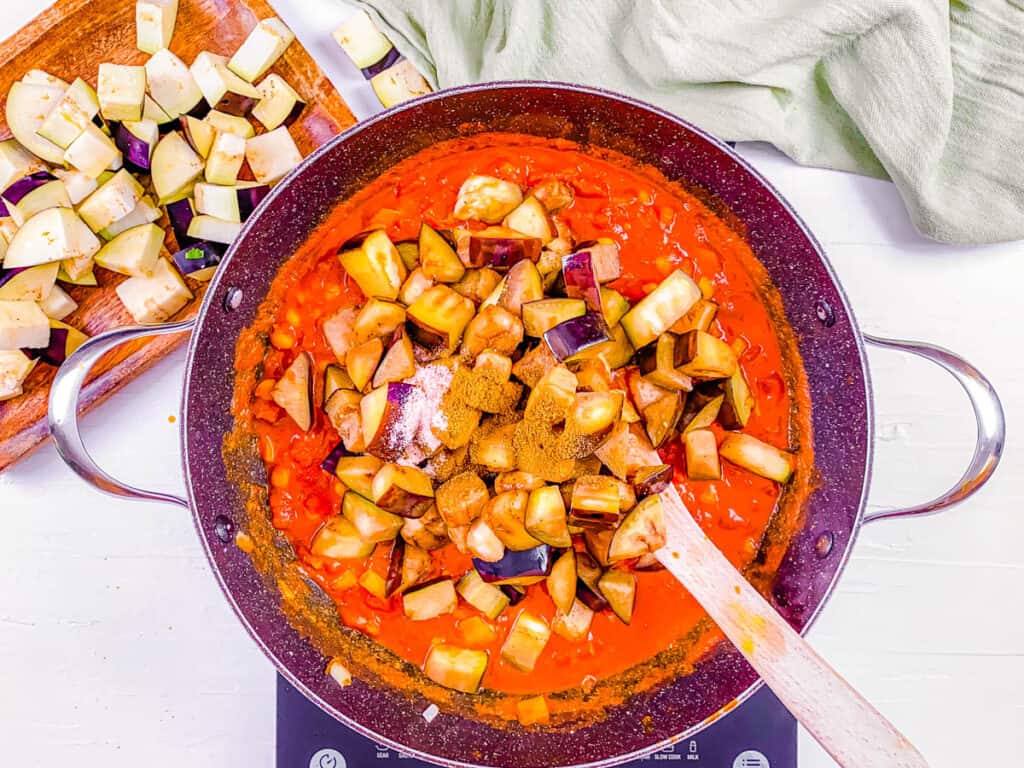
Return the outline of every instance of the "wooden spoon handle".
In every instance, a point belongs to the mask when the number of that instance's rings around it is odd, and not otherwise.
[[[662,493],[668,543],[655,553],[659,561],[687,588],[787,708],[837,762],[846,768],[927,768],[927,762],[914,746],[842,677],[774,610],[717,548],[694,521],[674,487]]]

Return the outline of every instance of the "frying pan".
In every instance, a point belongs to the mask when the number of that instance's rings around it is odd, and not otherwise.
[[[443,710],[431,723],[424,716],[425,698],[358,680],[344,689],[324,674],[326,657],[285,615],[278,590],[261,578],[250,557],[234,544],[234,534],[247,520],[238,474],[260,481],[262,468],[254,448],[226,461],[222,442],[234,427],[231,413],[236,339],[255,315],[277,271],[335,205],[395,163],[436,142],[481,131],[508,131],[569,139],[619,150],[714,198],[735,217],[780,294],[809,379],[817,485],[804,506],[802,525],[791,541],[767,597],[797,630],[805,632],[827,601],[862,526],[884,518],[934,513],[972,495],[989,478],[999,460],[1005,435],[1001,405],[989,382],[966,361],[943,349],[922,344],[875,339],[861,334],[837,279],[821,248],[793,210],[757,172],[723,143],[674,116],[634,100],[592,88],[536,82],[477,85],[433,94],[367,120],[324,145],[277,187],[247,224],[221,265],[195,321],[113,330],[85,343],[58,372],[50,397],[50,428],[61,456],[83,478],[113,496],[171,502],[190,509],[215,576],[241,621],[282,675],[325,711],[370,738],[439,765],[608,766],[651,753],[678,739],[688,738],[757,689],[759,679],[735,649],[723,643],[696,665],[694,671],[612,707],[600,721],[571,730],[509,730]],[[192,330],[182,405],[181,438],[187,498],[132,488],[111,477],[91,460],[78,433],[76,402],[88,370],[104,352],[131,338]],[[865,343],[918,354],[948,370],[968,392],[978,421],[977,444],[969,469],[948,493],[912,508],[864,514],[871,473],[873,424]]]

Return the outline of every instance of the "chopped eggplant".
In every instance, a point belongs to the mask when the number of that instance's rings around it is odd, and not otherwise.
[[[764,442],[752,436],[741,433],[728,433],[719,448],[721,457],[760,476],[782,483],[787,482],[792,475],[795,467],[794,457],[789,453]]]
[[[40,136],[65,150],[82,133],[98,114],[100,106],[96,92],[82,78],[77,78],[65,91],[60,99],[42,122],[37,132]]]
[[[513,365],[512,374],[529,387],[535,387],[540,380],[551,370],[558,366],[559,362],[554,356],[546,343],[542,342],[524,354],[522,358]]]
[[[328,318],[323,323],[323,333],[326,340],[339,361],[344,361],[350,348],[356,345],[360,340],[354,329],[355,320],[358,315],[358,307],[344,307]]]
[[[431,646],[424,663],[423,671],[426,676],[437,684],[466,693],[475,693],[487,668],[489,659],[487,651],[466,649],[447,644],[437,644]]]
[[[202,174],[204,167],[203,161],[177,132],[172,132],[165,135],[159,142],[154,150],[151,162],[152,183],[160,204],[164,205],[175,202],[189,195],[196,179]]]
[[[101,113],[105,120],[118,121],[137,121],[142,119],[143,100],[146,90],[146,71],[144,67],[101,63],[99,67],[97,92]]]
[[[637,579],[634,574],[622,570],[612,569],[605,572],[601,577],[598,583],[598,587],[601,593],[607,600],[612,610],[618,618],[626,624],[630,624],[635,606]]]
[[[477,559],[473,561],[476,570],[485,582],[498,585],[524,586],[542,581],[550,571],[552,564],[552,548],[544,543],[531,549],[525,550],[507,549],[502,559],[492,563]]]
[[[674,392],[660,399],[643,409],[642,414],[646,427],[647,433],[654,448],[658,448],[665,444],[673,435],[682,416],[684,401],[682,394],[678,392]]]
[[[571,610],[576,598],[576,587],[577,577],[575,552],[570,548],[559,556],[552,566],[550,572],[546,578],[546,584],[549,594],[557,609],[564,614],[568,614]]]
[[[574,525],[604,527],[613,527],[619,523],[621,508],[619,489],[613,477],[598,475],[589,475],[578,478],[574,484],[569,518]]]
[[[528,191],[527,196],[532,197],[540,201],[548,212],[554,213],[570,205],[574,199],[574,191],[571,185],[561,180],[551,179],[537,184]]]
[[[243,116],[249,113],[252,107],[260,97],[258,90],[229,69],[225,57],[205,51],[197,55],[190,68],[191,76],[209,105],[213,109],[237,116]]]
[[[453,215],[459,219],[467,220],[474,219],[492,224],[499,222],[523,202],[522,192],[516,184],[489,176],[475,175],[467,178],[460,187]]]
[[[540,254],[542,245],[540,240],[503,227],[489,227],[489,228],[471,233],[469,240],[468,265],[474,267],[490,266],[498,270],[507,269],[518,262],[524,260],[536,262]]]
[[[465,273],[465,268],[455,251],[445,238],[424,222],[420,228],[418,248],[418,255],[420,266],[424,274],[433,281],[445,283],[453,283],[459,281]]]
[[[500,588],[483,580],[475,569],[470,569],[460,580],[457,586],[457,591],[465,601],[478,610],[490,619],[496,619],[509,604],[509,599]]]
[[[618,279],[622,273],[619,251],[619,247],[614,241],[602,239],[602,240],[584,242],[577,245],[577,252],[588,252],[598,282],[604,284]]]
[[[384,350],[382,341],[378,338],[373,338],[363,343],[351,347],[346,354],[345,362],[347,371],[357,390],[363,393],[369,387],[382,357]]]
[[[19,144],[43,160],[58,166],[63,165],[65,150],[37,133],[45,118],[64,95],[65,88],[21,82],[14,82],[6,95],[5,116],[8,127]]]
[[[524,519],[526,531],[535,539],[549,545],[562,548],[571,547],[572,541],[568,529],[565,505],[558,486],[548,485],[530,491]]]
[[[31,267],[19,267],[8,269],[0,267],[0,300],[43,302],[54,290],[59,268],[59,262],[52,262]]]
[[[424,621],[454,612],[458,599],[453,581],[449,579],[443,579],[407,592],[402,596],[403,610],[406,617],[414,621]]]
[[[186,140],[199,156],[206,159],[209,155],[215,139],[218,133],[215,127],[209,122],[194,117],[190,115],[183,115],[180,119],[181,128]]]
[[[188,66],[177,56],[165,47],[155,51],[145,65],[147,84],[150,95],[163,112],[171,119],[190,114],[203,99],[203,93]]]
[[[376,543],[364,541],[350,521],[339,513],[325,522],[313,537],[310,547],[311,553],[317,556],[335,559],[359,559],[367,557],[373,552]]]
[[[145,53],[154,54],[160,50],[169,47],[173,35],[178,9],[178,0],[137,0],[135,10],[137,47]]]
[[[524,304],[544,299],[543,288],[540,274],[533,262],[528,260],[522,260],[512,266],[504,279],[504,284],[498,300],[499,305],[519,317]]]
[[[64,183],[59,180],[52,180],[33,189],[22,197],[16,204],[5,197],[9,213],[14,223],[20,226],[31,217],[44,210],[51,208],[70,208],[72,204]],[[17,186],[22,182],[17,182],[13,187]]]
[[[715,422],[719,415],[724,401],[724,395],[707,396],[699,389],[692,394],[687,403],[682,421],[685,426],[683,430],[684,434],[697,429],[704,429],[709,427]]]
[[[537,337],[542,337],[546,331],[567,320],[584,315],[586,311],[586,303],[580,299],[556,298],[548,298],[522,304],[522,320],[526,335]]]
[[[380,460],[372,456],[358,455],[356,456],[346,456],[339,459],[336,465],[335,475],[349,490],[353,491],[368,500],[372,499],[372,481],[382,464]]]
[[[478,304],[482,302],[496,290],[502,279],[499,273],[492,269],[485,267],[477,269],[468,269],[462,279],[452,285],[453,290]]]
[[[121,169],[80,204],[78,214],[94,232],[98,232],[110,226],[131,213],[143,196],[145,190],[127,170]]]
[[[161,217],[161,212],[149,196],[143,196],[129,214],[100,230],[98,234],[105,240],[111,240],[123,232],[134,227],[155,222]]]
[[[594,452],[601,461],[617,478],[628,481],[640,467],[648,465],[648,458],[653,448],[647,436],[639,426],[621,422],[613,429],[611,437]]]
[[[229,221],[212,216],[201,214],[193,217],[189,225],[187,234],[191,238],[229,245],[236,239],[241,230],[241,223]]]
[[[342,265],[366,296],[395,300],[408,273],[394,245],[382,229],[369,234],[358,248],[344,251],[339,255]]]
[[[425,346],[453,350],[457,347],[462,337],[463,332],[475,313],[473,302],[455,292],[446,285],[435,285],[424,292],[407,310],[407,315],[410,322],[408,329],[412,338]]]
[[[755,407],[754,397],[742,371],[738,365],[736,371],[722,383],[723,398],[718,418],[724,428],[732,430],[745,428]]]
[[[661,282],[653,291],[638,302],[621,320],[621,324],[633,347],[639,349],[654,341],[682,316],[701,298],[700,289],[690,277],[680,270],[675,270],[666,277]]]
[[[249,140],[255,136],[255,129],[250,121],[243,117],[216,110],[210,110],[202,119],[213,127],[217,133],[230,133]]]
[[[612,340],[601,314],[591,312],[580,316],[569,319],[551,328],[542,335],[554,356],[561,361],[571,360],[590,353],[595,347]]]
[[[373,76],[370,81],[371,86],[384,107],[391,107],[430,92],[430,86],[416,68],[412,62],[406,59],[400,59],[391,66]]]
[[[245,157],[256,180],[261,183],[275,183],[302,162],[302,156],[292,137],[284,125],[265,133],[246,140]]]
[[[643,467],[637,470],[633,478],[633,484],[636,495],[641,498],[660,493],[667,488],[673,477],[673,469],[671,465],[662,464]]]
[[[387,573],[385,579],[385,596],[389,597],[401,588],[402,578],[402,565],[405,558],[406,542],[401,536],[397,536],[392,542],[389,557],[389,563]]]
[[[536,197],[527,197],[503,219],[502,226],[532,237],[539,239],[543,245],[554,238],[554,231],[545,207]]]
[[[544,487],[545,481],[538,476],[528,473],[520,471],[511,471],[499,474],[494,480],[494,487],[495,493],[501,493],[510,490],[524,490],[531,491]],[[529,520],[529,505],[528,507],[527,517]]]
[[[29,301],[0,301],[0,350],[37,349],[46,348],[50,340],[50,320],[35,302]]]
[[[400,534],[407,542],[427,551],[432,551],[442,547],[448,543],[447,528],[437,512],[436,505],[430,507],[421,518],[405,518]]]
[[[403,518],[381,509],[360,494],[350,491],[345,494],[342,500],[342,513],[354,526],[364,541],[378,543],[391,540],[397,535],[403,524]]]
[[[492,350],[500,354],[511,355],[523,340],[523,323],[516,315],[499,306],[488,306],[475,315],[465,327],[462,345],[462,354],[473,359],[485,350]]]
[[[26,267],[57,261],[65,262],[69,260],[90,259],[100,248],[100,242],[76,213],[71,208],[49,208],[35,215],[19,228],[10,242],[3,260],[3,268]]]
[[[166,205],[166,207],[172,230],[179,248],[184,248],[197,242],[197,240],[188,236],[187,232],[192,219],[196,214],[192,200],[188,198],[183,198]]]
[[[591,260],[591,251],[584,250],[563,257],[562,264],[562,273],[566,296],[583,300],[587,307],[588,311],[600,313],[604,310],[597,275]]]
[[[647,496],[635,506],[615,532],[607,551],[608,563],[615,563],[649,554],[664,546],[666,539],[666,532],[661,497],[655,494]]]
[[[505,556],[505,545],[483,518],[479,518],[470,525],[466,538],[466,548],[475,558],[485,562],[497,562]]]
[[[293,32],[277,17],[271,17],[260,20],[249,34],[246,39],[227,63],[227,67],[238,76],[251,83],[263,75],[284,53],[295,37]]]
[[[522,610],[517,616],[501,649],[502,658],[521,671],[528,672],[532,671],[540,655],[543,651],[550,637],[551,631],[543,618]]]
[[[175,265],[182,274],[194,280],[201,282],[210,281],[223,257],[223,246],[219,244],[200,241],[180,250],[173,254],[172,259]]]
[[[397,302],[386,299],[370,297],[359,311],[354,324],[354,329],[358,336],[365,339],[376,337],[389,337],[404,324],[406,317],[405,308]]]
[[[95,255],[96,265],[124,275],[147,277],[152,275],[163,249],[164,231],[156,224],[145,224],[125,231],[104,245]]]
[[[552,623],[552,631],[570,642],[577,642],[587,637],[595,612],[580,599],[574,599],[569,612],[561,612],[556,615]]]
[[[401,381],[413,376],[417,369],[413,346],[403,327],[399,327],[393,335],[392,339],[373,376],[372,385],[375,389],[387,383]]]
[[[305,103],[296,91],[279,75],[273,73],[268,75],[258,84],[257,88],[260,94],[260,100],[253,109],[251,114],[256,119],[268,130],[273,130],[283,125],[289,125],[297,119],[305,107]]]
[[[115,289],[120,299],[134,319],[140,323],[160,323],[169,319],[189,302],[193,297],[180,275],[166,258],[159,258],[151,276],[146,277],[138,276],[132,277],[119,284]]]
[[[195,184],[194,190],[196,210],[200,213],[233,222],[245,222],[253,211],[269,193],[269,186],[250,182],[243,182],[233,186],[225,186],[204,182]]]
[[[717,313],[718,305],[714,302],[702,298],[695,303],[688,312],[671,326],[669,330],[673,333],[680,335],[696,330],[708,331]]]
[[[30,358],[19,350],[0,350],[0,402],[20,396],[23,392],[22,385],[35,366],[37,361]]]
[[[472,462],[491,472],[500,472],[509,471],[516,468],[517,464],[514,440],[516,425],[511,424],[491,431],[482,430],[472,441],[470,449],[470,454]]]
[[[684,352],[683,346],[675,335],[667,332],[660,335],[656,342],[637,352],[637,359],[641,372],[653,383],[667,389],[679,391],[690,391],[693,385],[690,377],[679,370]]]
[[[579,435],[590,437],[608,434],[620,418],[625,397],[621,391],[605,391],[603,392],[577,392],[573,406],[567,421],[567,430]]]
[[[330,364],[325,368],[324,375],[324,388],[323,401],[325,405],[329,401],[331,396],[338,390],[354,390],[355,386],[351,379],[343,367],[335,364]]]
[[[699,429],[688,432],[685,436],[685,446],[687,474],[690,480],[721,480],[721,470],[718,451],[717,440],[712,430]]]
[[[233,185],[237,182],[239,172],[245,159],[247,140],[230,133],[218,133],[215,137],[206,159],[205,174],[206,181],[212,184],[223,185]]]
[[[311,428],[313,419],[313,385],[312,372],[313,362],[308,352],[302,352],[296,357],[282,376],[277,381],[272,391],[272,398],[292,419],[301,430],[307,431]]]
[[[482,511],[482,517],[508,549],[515,551],[533,550],[541,543],[528,532],[525,526],[525,516],[530,494],[522,489],[498,494],[489,500]]]
[[[107,169],[117,165],[121,162],[121,153],[110,137],[90,122],[85,129],[68,147],[64,152],[62,163],[68,165],[89,176],[95,178],[101,176]]]
[[[374,503],[386,511],[405,517],[421,517],[434,502],[434,491],[430,477],[417,468],[387,463],[383,465],[374,476],[371,489]]]
[[[699,379],[725,379],[730,377],[736,372],[738,364],[735,353],[727,343],[703,331],[692,331],[678,338],[677,345],[678,353],[676,359],[680,360],[680,371],[691,377]]]
[[[429,278],[423,273],[422,269],[414,268],[409,274],[402,286],[398,296],[399,301],[407,306],[412,304],[429,288],[434,285],[434,281]],[[399,253],[402,254],[401,245],[403,244],[398,244]]]
[[[362,397],[359,392],[347,389],[339,389],[334,391],[324,406],[324,411],[332,425],[337,431],[348,450],[355,452],[361,452],[366,450],[366,444],[363,433],[361,415],[361,405]]]
[[[339,442],[328,454],[320,464],[320,468],[326,472],[332,474],[336,471],[338,462],[343,457],[351,455],[345,447],[344,442]]]
[[[45,298],[39,302],[39,306],[50,319],[55,320],[62,320],[74,312],[78,308],[78,304],[60,286],[54,285]]]
[[[98,183],[96,179],[80,172],[70,169],[55,169],[53,174],[64,183],[65,190],[72,205],[77,206],[97,189]]]
[[[367,68],[385,58],[393,48],[391,42],[377,28],[364,10],[359,9],[352,13],[331,35],[358,68]]]
[[[448,526],[452,527],[468,525],[480,516],[490,497],[489,492],[486,485],[475,472],[469,471],[458,475],[441,485],[436,492],[436,500],[438,511]]]
[[[61,366],[73,352],[89,338],[84,333],[73,327],[57,320],[50,319],[49,323],[50,327],[49,340],[46,346],[38,349],[27,348],[21,349],[28,357],[39,360],[55,367]]]
[[[618,292],[602,285],[600,288],[601,309],[602,315],[607,325],[611,328],[616,327],[624,316],[630,310],[632,305],[627,298]]]

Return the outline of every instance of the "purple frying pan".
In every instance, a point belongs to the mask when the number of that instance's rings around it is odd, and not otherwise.
[[[1005,433],[1001,404],[987,380],[971,364],[943,349],[922,344],[875,339],[860,334],[838,281],[816,240],[777,192],[726,145],[678,118],[637,101],[595,89],[556,84],[527,82],[486,84],[437,93],[403,105],[357,125],[316,151],[260,205],[221,265],[195,321],[119,329],[91,339],[59,370],[50,395],[50,428],[62,457],[81,476],[107,493],[130,498],[173,502],[190,509],[215,575],[237,615],[283,676],[326,712],[365,735],[437,764],[484,766],[609,766],[647,754],[699,731],[725,707],[752,694],[760,680],[735,649],[724,643],[695,666],[695,670],[610,709],[602,721],[572,730],[511,731],[445,711],[429,722],[422,716],[428,700],[360,680],[343,689],[324,673],[326,658],[285,617],[278,592],[264,584],[251,559],[234,544],[234,533],[247,520],[234,468],[228,466],[222,453],[222,438],[233,430],[231,410],[236,339],[252,320],[277,271],[335,205],[395,163],[436,142],[474,131],[508,131],[564,138],[619,150],[712,196],[743,224],[750,244],[781,295],[807,374],[811,396],[814,451],[820,482],[805,505],[803,526],[793,538],[768,594],[775,607],[798,631],[805,631],[827,601],[861,526],[887,517],[931,514],[965,499],[980,488],[998,464]],[[131,338],[192,330],[182,408],[182,444],[188,499],[136,489],[115,480],[92,462],[79,436],[75,405],[87,371],[105,351]],[[913,508],[864,514],[872,457],[871,388],[864,343],[921,355],[948,370],[968,393],[978,421],[977,445],[969,468],[949,492]],[[247,459],[253,474],[261,469],[254,449]]]

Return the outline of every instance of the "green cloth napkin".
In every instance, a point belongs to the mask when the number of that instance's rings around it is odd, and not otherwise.
[[[798,162],[893,179],[916,226],[926,236],[953,243],[981,243],[1024,238],[1024,5],[1021,0],[953,0],[951,5],[926,0],[427,0],[356,0],[436,88],[505,79],[542,79],[583,83],[625,93],[668,109],[725,140],[771,142]]]

